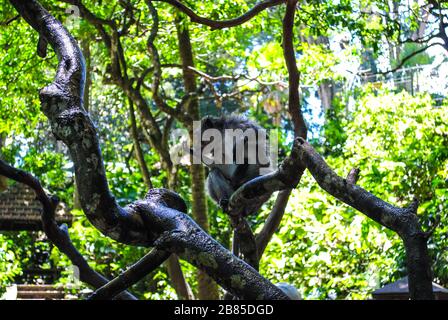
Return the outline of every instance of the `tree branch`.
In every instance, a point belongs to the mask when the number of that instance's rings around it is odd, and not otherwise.
[[[20,15],[16,15],[16,16],[10,18],[4,21],[2,21],[1,20],[0,25],[8,25],[20,18]]]
[[[174,117],[180,121],[185,124],[191,122],[192,118],[188,114],[184,112],[182,108],[172,108],[163,100],[159,94],[159,89],[162,76],[162,72],[159,54],[154,42],[158,32],[158,26],[159,22],[158,17],[158,13],[155,7],[153,5],[151,0],[147,0],[147,5],[150,11],[153,18],[153,23],[150,34],[147,40],[147,47],[149,52],[152,57],[154,70],[152,86],[151,88],[154,101],[159,109],[169,115]]]
[[[232,250],[233,254],[240,257],[251,266],[258,271],[259,267],[258,253],[255,238],[250,226],[245,218],[240,216],[230,216],[232,226],[234,230],[233,239],[233,246]]]
[[[354,184],[356,184],[359,178],[359,172],[360,172],[359,168],[352,168],[348,175],[346,179],[347,183]]]
[[[284,215],[285,211],[292,189],[285,189],[287,190],[280,191],[278,195],[275,203],[262,229],[256,236],[256,241],[258,253],[258,259],[261,260],[263,254],[269,242],[276,231],[280,225],[282,219]]]
[[[135,114],[134,107],[133,103],[131,99],[129,99],[129,111],[131,123],[131,135],[133,140],[135,152],[135,156],[139,164],[141,171],[143,179],[148,188],[153,188],[151,180],[151,176],[147,165],[145,161],[143,152],[139,140],[137,127]]]
[[[294,129],[295,137],[301,137],[306,139],[307,135],[307,127],[301,110],[300,103],[299,87],[300,81],[300,73],[297,66],[294,45],[294,31],[293,33],[295,12],[298,0],[287,0],[286,10],[283,21],[283,49],[284,59],[287,67],[289,78],[289,92],[288,109],[294,125]]]
[[[153,249],[139,261],[130,267],[124,272],[94,292],[89,298],[91,300],[108,300],[113,298],[122,291],[137,283],[137,282],[160,266],[171,255],[169,252]]]
[[[444,46],[440,43],[433,43],[428,45],[427,45],[413,52],[405,57],[406,58],[401,59],[400,63],[395,67],[387,71],[381,72],[377,72],[376,74],[384,75],[395,72],[401,68],[407,61],[419,54],[425,51],[429,48],[434,46],[439,45]]]
[[[212,30],[221,29],[237,26],[242,24],[248,21],[264,10],[268,8],[276,6],[281,4],[285,2],[285,0],[266,0],[255,5],[254,7],[244,14],[236,18],[228,20],[218,21],[202,17],[198,15],[191,9],[185,5],[181,2],[176,0],[151,0],[156,1],[168,3],[187,15],[191,20],[193,22],[205,25],[211,27]]]
[[[258,202],[264,202],[266,201],[265,197],[276,191],[295,188],[299,183],[305,168],[299,155],[299,143],[297,139],[293,145],[290,155],[286,158],[276,171],[268,174],[257,177],[245,183],[234,192],[229,200],[228,211],[232,216],[237,216],[241,215],[245,207],[249,205],[254,205]]]

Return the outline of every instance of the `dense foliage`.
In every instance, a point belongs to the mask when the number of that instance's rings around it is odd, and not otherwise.
[[[435,219],[437,212],[442,214],[441,220],[447,219],[447,192],[448,146],[447,128],[448,113],[442,108],[436,107],[428,95],[412,97],[408,93],[376,92],[368,91],[359,98],[356,108],[345,121],[343,133],[331,120],[323,131],[331,146],[344,136],[342,146],[336,147],[336,156],[327,157],[331,165],[343,176],[353,167],[359,167],[362,174],[358,184],[393,204],[406,205],[415,196],[421,200],[420,214],[426,218]],[[368,298],[370,293],[381,284],[386,283],[405,275],[403,249],[397,236],[328,195],[307,175],[301,187],[293,193],[280,231],[269,246],[269,252],[263,262],[266,272],[302,288],[304,295],[310,298],[348,298],[353,299]],[[448,275],[446,265],[446,251],[442,249],[446,246],[446,226],[441,226],[435,233],[430,244],[434,265],[436,281],[444,285],[448,284]],[[344,117],[338,114],[338,121]]]

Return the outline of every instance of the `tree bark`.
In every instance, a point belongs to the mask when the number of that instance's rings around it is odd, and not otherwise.
[[[91,60],[90,41],[86,40],[82,40],[84,41],[81,41],[81,48],[85,59],[86,67],[86,80],[83,99],[84,107],[85,111],[90,111],[90,95],[92,83],[92,74],[91,76],[92,71]]]

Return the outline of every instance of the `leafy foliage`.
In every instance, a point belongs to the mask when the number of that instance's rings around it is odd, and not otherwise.
[[[270,278],[292,283],[301,289],[306,298],[321,299],[353,299],[368,298],[371,292],[382,284],[388,283],[405,275],[404,254],[401,242],[397,236],[326,194],[320,188],[308,174],[303,178],[301,187],[293,193],[279,232],[271,242],[262,265],[264,270]],[[361,174],[359,185],[383,199],[400,206],[407,206],[415,195],[421,202],[419,212],[423,221],[434,220],[436,214],[441,214],[441,221],[447,221],[446,201],[448,194],[447,176],[448,162],[448,115],[443,108],[433,106],[430,95],[412,96],[405,92],[396,94],[389,92],[374,93],[368,90],[358,102],[356,109],[345,122],[344,139],[337,151],[327,157],[327,161],[340,175],[345,176],[352,167],[359,167]],[[443,285],[447,285],[446,258],[446,226],[437,229],[430,242],[431,255],[434,259],[435,280]],[[325,129],[325,133],[332,145],[340,139],[331,121]],[[340,112],[339,119],[344,115]]]

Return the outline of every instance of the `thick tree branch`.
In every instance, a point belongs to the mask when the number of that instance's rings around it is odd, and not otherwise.
[[[236,216],[240,216],[246,205],[261,201],[264,203],[266,194],[271,194],[276,191],[295,188],[299,183],[305,168],[299,156],[299,143],[297,139],[293,145],[290,155],[286,158],[276,171],[253,179],[244,184],[233,193],[229,201],[228,210],[229,214]]]
[[[39,32],[40,36],[45,38],[57,53],[59,61],[57,74],[53,83],[41,90],[40,95],[43,111],[49,119],[54,133],[57,138],[64,141],[69,147],[75,166],[78,188],[84,211],[91,222],[103,233],[113,235],[113,239],[133,242],[117,221],[121,220],[137,228],[143,228],[137,221],[132,221],[132,217],[128,215],[117,204],[114,198],[109,192],[98,142],[95,135],[95,129],[88,115],[82,107],[82,103],[85,80],[85,66],[83,56],[76,42],[60,23],[35,1],[26,1],[12,0],[11,2],[28,23]],[[86,183],[92,174],[95,183]],[[94,171],[88,169],[93,165]]]
[[[168,3],[187,15],[191,20],[193,22],[205,25],[211,27],[212,30],[218,29],[222,29],[237,26],[242,24],[248,21],[264,10],[268,8],[276,6],[281,4],[285,2],[285,0],[266,0],[255,5],[254,7],[244,14],[236,18],[228,20],[218,21],[202,17],[198,15],[191,9],[178,0],[151,0],[154,1],[158,1]]]
[[[398,208],[376,197],[362,188],[352,183],[348,183],[347,180],[340,177],[327,165],[322,157],[314,150],[310,144],[300,139],[300,149],[303,156],[303,160],[311,173],[321,187],[329,193],[344,202],[365,214],[382,225],[396,232],[401,232],[402,225],[399,218],[413,214],[415,208],[412,206],[408,208]]]

